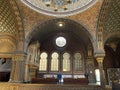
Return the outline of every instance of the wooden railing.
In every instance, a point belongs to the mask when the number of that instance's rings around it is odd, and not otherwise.
[[[8,83],[0,83],[0,90],[105,90],[103,89],[99,86],[95,85],[79,85],[77,84],[78,85],[73,84],[75,85],[71,84],[65,84],[67,85],[61,84],[62,85],[56,84],[22,84]]]

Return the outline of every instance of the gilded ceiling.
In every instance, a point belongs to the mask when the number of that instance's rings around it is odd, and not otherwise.
[[[6,0],[0,0],[0,48],[1,46],[0,52],[13,52],[15,49],[16,48],[15,44],[15,40],[14,40],[16,36],[17,30],[16,25],[15,21],[16,23],[15,17],[14,19],[15,15],[11,12],[14,12],[9,8],[11,8],[10,3]]]
[[[115,1],[111,0],[105,0],[102,7],[99,19],[98,26],[98,30],[99,32],[103,31],[103,37],[105,42],[108,38],[115,36],[116,38],[117,33],[120,37],[119,33],[120,35],[120,0],[113,0]]]
[[[23,30],[22,25],[21,18],[20,18],[18,9],[14,0],[0,0],[0,45],[1,49],[0,52],[7,52],[5,53],[9,52],[13,52],[16,48],[18,43],[17,43],[19,39],[20,41],[22,35],[22,38],[24,38],[22,33],[21,31]]]
[[[111,0],[111,2],[109,6],[108,10],[105,17],[106,18],[104,22],[104,30],[105,28],[104,33],[104,37],[108,34],[116,32],[116,33],[119,32],[120,32],[120,0],[113,0],[115,1]]]
[[[96,28],[97,20],[101,5],[102,5],[103,0],[97,0],[96,4],[95,4],[91,7],[81,13],[79,13],[74,15],[63,17],[66,18],[67,18],[82,24],[84,26],[92,33],[93,37],[96,37]],[[22,0],[16,0],[17,4],[20,9],[22,13],[24,24],[24,28],[26,36],[28,35],[30,30],[32,30],[33,27],[38,23],[42,23],[46,22],[46,21],[51,19],[51,20],[57,17],[51,16],[50,16],[40,13],[37,12],[32,9],[31,9],[27,6],[20,1]]]
[[[92,33],[91,35],[96,38],[96,30],[97,32],[96,26],[97,26],[98,18],[100,17],[99,21],[102,22],[100,23],[98,23],[99,24],[98,27],[102,27],[104,38],[105,38],[111,34],[115,33],[119,33],[120,31],[120,16],[119,18],[120,14],[120,1],[118,0],[104,0],[106,2],[102,8],[104,10],[101,10],[101,7],[103,0],[85,0],[81,0],[84,1],[84,6],[87,8],[83,10],[76,14],[73,12],[75,15],[70,14],[72,11],[73,9],[73,11],[81,8],[83,6],[80,6],[80,8],[75,6],[71,9],[68,9],[64,11],[61,12],[64,13],[68,13],[68,11],[70,11],[69,15],[71,15],[71,16],[63,17],[74,21],[75,21],[79,23],[89,30],[90,33]],[[24,32],[23,30],[25,30],[25,36],[27,36],[30,31],[36,24],[44,22],[48,20],[51,20],[56,17],[44,15],[45,14],[39,13],[29,8],[24,4],[20,1],[27,1],[30,3],[33,1],[37,1],[39,0],[4,0],[0,0],[0,35],[6,35],[10,34],[10,36],[17,38],[15,39],[21,38],[22,41],[24,37]],[[21,12],[23,22],[22,24],[20,13],[19,15],[19,11]],[[91,8],[88,8],[86,6],[87,4],[92,4],[87,6]],[[51,11],[57,13],[59,13],[59,9],[57,12],[55,11]],[[79,2],[79,0],[76,0],[76,1],[74,4],[77,2]],[[11,40],[14,44],[14,40],[11,39]],[[15,1],[16,1],[16,4],[12,3]],[[103,13],[99,15],[99,12],[101,12]],[[22,25],[24,22],[24,29]],[[45,10],[47,10],[48,7],[46,7]],[[89,1],[90,2],[86,3],[85,2]],[[15,8],[18,7],[19,9]],[[7,42],[7,40],[4,41]],[[65,0],[60,0],[63,1]],[[34,4],[36,3],[31,3]],[[40,2],[40,0],[38,1]],[[48,10],[47,12],[49,12]],[[50,13],[49,15],[51,15]],[[64,16],[64,14],[62,15]],[[100,24],[102,23],[102,25]],[[93,7],[90,7],[91,6]],[[109,7],[106,7],[107,6]],[[83,11],[85,12],[82,12]],[[83,13],[80,13],[81,12]]]
[[[36,11],[40,13],[47,14],[45,15],[58,16],[67,16],[82,12],[83,11],[87,9],[96,3],[98,0],[21,0],[24,4]]]
[[[10,10],[11,7],[8,1],[6,0],[0,0],[0,33],[7,33],[11,34],[15,36],[16,34],[17,29],[16,26],[15,21],[16,23],[15,17],[14,19],[15,16],[12,12],[11,8]]]
[[[115,1],[111,0],[104,0],[100,13],[98,23],[98,39],[101,40],[103,39],[104,44],[107,45],[112,46],[112,48],[116,46],[117,46],[117,44],[120,40],[120,0],[113,0]],[[102,38],[99,38],[100,37]]]

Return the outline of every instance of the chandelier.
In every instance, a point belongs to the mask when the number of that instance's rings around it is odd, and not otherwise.
[[[67,4],[68,5],[78,2],[80,0],[42,0],[43,3],[48,7],[54,8],[54,12],[55,11],[61,10],[59,11],[64,10],[68,10]]]

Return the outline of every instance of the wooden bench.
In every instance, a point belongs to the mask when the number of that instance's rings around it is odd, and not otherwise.
[[[32,78],[32,83],[47,84],[57,84],[57,81],[59,81],[55,78]]]
[[[80,78],[76,79],[72,78],[64,78],[64,84],[75,84],[88,85],[89,82],[88,79],[84,78]]]
[[[88,79],[84,78],[80,78],[76,79],[72,78],[66,78],[62,79],[64,80],[63,84],[77,84],[84,85],[88,85],[89,82]],[[57,78],[32,78],[32,79],[31,83],[44,84],[57,84],[58,80]]]

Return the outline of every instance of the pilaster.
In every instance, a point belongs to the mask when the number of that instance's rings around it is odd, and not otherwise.
[[[90,57],[87,57],[86,67],[89,81],[89,83],[95,83],[96,79],[95,81],[95,72],[94,59],[91,55]]]
[[[25,64],[25,81],[23,82],[30,82],[30,71],[29,64]]]
[[[24,82],[24,78],[25,68],[25,59],[26,55],[25,54],[20,52],[16,52],[12,57],[12,68],[9,82],[16,82],[17,83]]]
[[[97,63],[98,61],[98,65],[100,72],[100,82],[102,87],[105,87],[106,83],[105,74],[104,75],[103,64],[104,56],[99,56],[101,57],[96,57]]]

